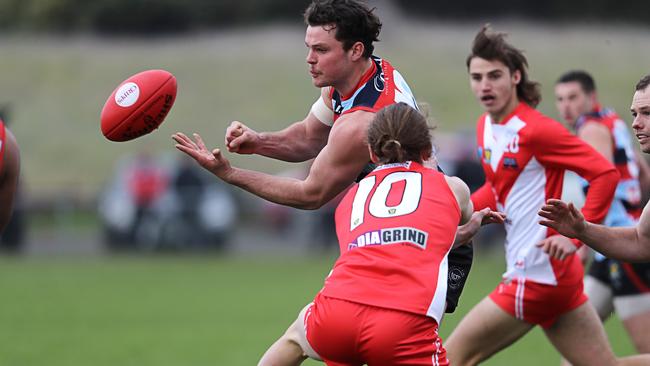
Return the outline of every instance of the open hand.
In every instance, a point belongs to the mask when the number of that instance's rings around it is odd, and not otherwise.
[[[540,224],[551,228],[563,235],[571,238],[575,238],[581,234],[585,229],[586,225],[585,219],[581,212],[571,203],[568,204],[558,199],[549,199],[543,207],[539,210],[538,215],[546,219],[540,220]]]
[[[220,178],[225,180],[228,174],[232,169],[229,162],[221,153],[220,149],[208,150],[199,134],[193,134],[195,141],[190,138],[181,132],[177,132],[171,136],[177,143],[175,147],[191,157],[201,165],[202,167],[211,172]]]

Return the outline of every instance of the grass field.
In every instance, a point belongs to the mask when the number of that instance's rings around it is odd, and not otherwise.
[[[86,259],[0,258],[0,366],[143,365],[169,366],[216,365],[254,365],[265,349],[279,336],[295,317],[298,311],[320,288],[323,279],[335,257],[287,258],[280,256],[268,258],[218,257],[111,257]],[[467,310],[494,287],[503,266],[498,257],[479,253],[458,313],[446,318],[440,334],[445,338]],[[535,330],[513,347],[496,356],[484,365],[554,365],[560,360],[540,331]],[[621,355],[632,353],[631,345],[617,320],[608,322],[607,330],[616,352]],[[309,360],[306,365],[321,364]]]
[[[317,94],[309,79],[305,62],[304,27],[279,26],[236,30],[215,34],[201,34],[175,38],[123,40],[109,40],[86,37],[63,38],[0,36],[0,105],[10,103],[12,127],[22,147],[24,179],[31,192],[42,194],[67,192],[92,198],[111,173],[114,164],[120,156],[141,150],[173,151],[170,134],[177,131],[202,133],[210,145],[219,146],[223,140],[223,132],[231,120],[241,120],[260,130],[275,130],[303,117]],[[650,50],[647,46],[647,30],[615,26],[579,26],[547,25],[493,21],[495,29],[508,31],[514,44],[525,50],[530,62],[532,78],[542,82],[544,99],[540,109],[555,117],[551,87],[560,73],[572,68],[586,68],[596,76],[603,102],[614,107],[627,117],[634,83],[649,70]],[[471,128],[480,110],[469,90],[465,62],[471,41],[481,22],[457,24],[434,21],[425,23],[389,17],[384,22],[381,42],[377,44],[376,53],[390,60],[407,79],[419,100],[428,102],[443,131]],[[107,97],[117,84],[131,74],[150,68],[165,68],[178,77],[179,93],[175,106],[159,131],[131,143],[109,143],[99,133],[99,113]],[[274,172],[287,166],[267,159],[233,156],[234,163]]]
[[[277,130],[304,116],[317,94],[305,70],[304,28],[279,26],[162,39],[110,40],[82,37],[63,38],[0,36],[0,105],[11,105],[11,127],[21,144],[24,179],[30,194],[94,197],[121,156],[144,150],[159,152],[174,150],[170,135],[177,130],[202,133],[208,144],[220,147],[227,124],[238,119],[259,130]],[[119,365],[253,365],[265,349],[285,330],[302,306],[313,298],[334,260],[334,256],[298,258],[271,257],[124,257],[56,258],[34,257],[0,258],[0,366]],[[551,85],[561,72],[574,68],[585,68],[595,74],[603,102],[627,116],[633,84],[648,71],[647,30],[617,27],[545,25],[495,22],[495,28],[510,32],[512,41],[529,55],[532,78],[542,82],[544,99],[539,109],[555,117]],[[418,99],[429,103],[442,131],[471,128],[480,111],[468,88],[465,61],[473,35],[481,24],[424,23],[391,19],[384,22],[384,29],[376,53],[390,60],[408,80]],[[165,68],[177,76],[179,87],[178,99],[167,120],[157,132],[129,143],[109,143],[99,133],[99,112],[112,89],[129,75],[150,68]],[[504,267],[500,256],[479,255],[457,314],[446,317],[441,334],[444,338],[472,305],[493,289]],[[554,365],[560,360],[540,331],[534,331],[514,346],[489,361],[486,365]],[[273,173],[288,166],[258,157],[230,156],[235,164]],[[633,353],[630,343],[618,321],[609,321],[607,329],[617,355]]]

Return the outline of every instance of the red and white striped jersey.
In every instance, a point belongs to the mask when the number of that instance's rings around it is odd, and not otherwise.
[[[478,153],[486,176],[486,183],[471,196],[476,211],[488,206],[507,214],[505,248],[506,252],[507,270],[504,275],[504,279],[525,278],[539,283],[556,285],[560,276],[566,281],[582,280],[582,270],[575,255],[563,261],[553,259],[536,246],[539,241],[556,233],[538,223],[541,218],[536,214],[548,198],[561,198],[564,170],[572,170],[590,182],[590,187],[582,212],[587,220],[598,223],[604,219],[615,192],[618,174],[614,166],[591,147],[573,135],[559,123],[546,116],[524,103],[520,103],[514,111],[499,123],[493,122],[487,113],[478,119],[477,134]]]
[[[461,215],[460,207],[443,174],[414,162],[380,166],[350,189],[338,206],[335,218],[341,254],[321,291],[322,295],[365,304],[430,316],[439,323],[445,308],[448,268],[447,255],[452,246]]]

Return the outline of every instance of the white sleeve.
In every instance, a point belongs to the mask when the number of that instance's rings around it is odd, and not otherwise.
[[[317,100],[313,104],[310,111],[320,122],[326,125],[331,126],[333,125],[334,115],[333,111],[329,108],[327,106],[324,101],[322,97],[319,96]]]

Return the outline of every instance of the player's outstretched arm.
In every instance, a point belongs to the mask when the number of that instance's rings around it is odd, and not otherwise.
[[[650,210],[646,206],[636,227],[618,228],[611,228],[587,222],[582,214],[573,204],[550,198],[538,213],[543,217],[539,224],[549,227],[566,236],[576,238],[608,257],[630,262],[650,261]]]
[[[314,158],[326,144],[331,127],[333,116],[333,112],[324,101],[325,96],[321,95],[308,114],[303,120],[294,123],[281,131],[273,132],[257,132],[238,121],[233,121],[226,130],[225,137],[225,146],[229,152],[241,154],[256,154],[280,160],[291,162],[301,162]]]
[[[275,176],[255,171],[232,167],[219,149],[208,150],[199,135],[195,134],[193,140],[181,133],[174,134],[173,138],[177,143],[176,148],[194,158],[202,166],[223,180],[271,202],[304,209],[317,209],[332,199],[350,185],[369,160],[366,137],[368,126],[375,113],[358,111],[339,118],[340,126],[332,129],[327,145],[320,152],[313,163],[307,178],[303,180]]]
[[[2,172],[0,176],[0,233],[4,230],[10,219],[12,214],[14,198],[16,193],[18,183],[20,168],[20,159],[18,146],[14,136],[8,129],[6,129],[5,150]]]
[[[474,212],[473,204],[470,198],[470,192],[468,187],[463,181],[456,177],[445,177],[456,198],[461,210],[461,226],[458,227],[453,247],[457,247],[461,245],[468,244],[478,232],[481,226],[493,223],[503,223],[505,219],[505,214],[497,211],[493,211],[488,207],[478,211]]]

